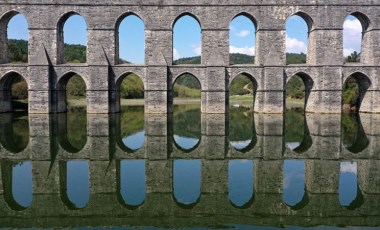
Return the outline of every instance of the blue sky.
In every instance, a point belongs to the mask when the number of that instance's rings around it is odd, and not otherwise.
[[[140,64],[144,63],[144,40],[145,36],[144,31],[144,24],[141,19],[132,15],[125,18],[121,23],[119,29],[120,58],[136,64]],[[189,16],[182,16],[175,24],[173,30],[173,53],[174,59],[196,56],[201,54],[201,30],[200,26],[196,20]],[[230,22],[230,53],[241,53],[251,55],[255,55],[255,28],[252,22],[247,18],[243,16],[239,16]],[[304,20],[298,16],[292,16],[287,21],[285,26],[287,31],[286,44],[286,51],[293,53],[307,53],[307,26]],[[344,24],[344,55],[346,56],[354,51],[361,52],[360,43],[362,28],[360,23],[354,16],[348,16]],[[83,18],[78,15],[74,15],[67,20],[64,27],[64,37],[65,43],[86,45],[87,41],[86,31],[87,25]],[[8,38],[13,39],[28,39],[27,24],[25,18],[21,15],[16,15],[10,21],[8,25]]]

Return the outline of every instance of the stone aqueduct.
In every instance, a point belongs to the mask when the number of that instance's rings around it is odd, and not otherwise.
[[[164,0],[125,1],[83,0],[61,2],[52,0],[0,0],[0,7],[0,77],[1,90],[0,92],[1,112],[12,111],[10,83],[16,73],[24,77],[27,81],[29,92],[29,113],[47,113],[62,112],[66,110],[66,100],[65,85],[69,77],[76,73],[80,74],[86,83],[87,91],[87,113],[111,113],[120,111],[118,84],[128,73],[135,73],[142,78],[145,89],[145,112],[150,113],[166,113],[172,110],[172,86],[177,77],[184,73],[190,73],[199,79],[201,86],[202,113],[225,113],[228,109],[228,94],[229,84],[233,78],[242,73],[250,77],[256,86],[255,111],[261,113],[282,113],[284,109],[284,90],[288,79],[296,74],[301,75],[306,87],[306,111],[318,113],[341,113],[342,84],[351,75],[359,82],[360,94],[360,112],[380,112],[380,105],[376,102],[380,95],[379,71],[380,55],[380,18],[378,14],[380,7],[380,1],[376,0],[291,0],[266,0],[198,0],[186,1]],[[200,65],[173,65],[173,25],[182,15],[190,15],[197,19],[201,27],[202,35],[202,59]],[[118,64],[118,26],[121,20],[131,14],[139,16],[145,24],[145,65]],[[229,65],[229,25],[231,20],[238,15],[245,15],[252,20],[256,28],[256,59],[254,64],[240,65]],[[73,14],[80,14],[87,22],[87,64],[63,64],[63,26],[66,19]],[[285,25],[287,18],[295,14],[301,16],[308,24],[309,32],[307,64],[298,65],[286,65],[285,42],[286,38]],[[7,23],[17,13],[23,14],[28,21],[29,33],[28,64],[8,64],[7,31]],[[354,64],[344,63],[343,54],[343,23],[348,14],[357,17],[362,24],[363,32],[361,62]]]

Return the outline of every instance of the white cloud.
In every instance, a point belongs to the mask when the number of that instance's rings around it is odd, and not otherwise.
[[[344,53],[344,57],[350,56],[355,50],[356,49],[350,48],[344,48],[343,53]]]
[[[178,51],[176,51],[178,50],[174,48],[173,51],[173,60],[177,60],[181,58],[181,57]]]
[[[357,174],[357,162],[341,162],[340,167],[340,172],[343,173],[350,173]]]
[[[343,32],[344,38],[344,56],[348,56],[350,54],[354,51],[360,52],[361,48],[360,46],[361,44],[362,30],[362,26],[359,20],[355,18],[351,20],[347,19],[344,23],[343,28],[344,28]],[[346,51],[348,52],[349,49],[351,51],[347,55]]]
[[[239,53],[253,56],[254,54],[255,56],[255,47],[250,47],[244,46],[246,47],[240,47],[230,46],[230,51],[228,52],[233,53]]]
[[[251,32],[247,30],[243,30],[241,31],[236,34],[238,37],[243,37],[241,38],[247,37],[250,33]]]
[[[286,52],[289,53],[305,53],[307,52],[307,48],[306,44],[302,41],[298,40],[299,39],[288,37],[287,35],[286,40]]]
[[[201,55],[201,46],[199,45],[194,44],[192,45],[193,51],[196,55]]]

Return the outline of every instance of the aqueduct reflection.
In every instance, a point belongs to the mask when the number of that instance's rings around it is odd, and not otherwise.
[[[19,126],[30,133],[28,139],[1,138],[1,163],[3,194],[7,204],[14,210],[24,210],[33,209],[35,193],[48,177],[60,182],[58,189],[62,203],[67,209],[80,210],[91,209],[94,192],[108,190],[117,197],[118,203],[130,210],[141,209],[149,204],[150,194],[158,189],[169,192],[176,207],[196,209],[203,201],[208,199],[206,194],[222,193],[230,208],[249,209],[260,204],[261,194],[272,193],[280,195],[280,200],[288,208],[296,211],[304,210],[313,205],[313,199],[320,193],[329,193],[340,207],[349,210],[359,210],[365,205],[368,194],[380,194],[380,181],[373,179],[371,175],[376,175],[379,162],[377,143],[378,139],[377,131],[373,127],[380,122],[380,117],[368,114],[361,118],[353,117],[300,115],[294,110],[284,116],[251,114],[249,109],[240,108],[228,119],[224,116],[201,116],[199,126],[200,144],[189,154],[174,143],[173,138],[176,122],[171,122],[171,117],[143,117],[140,109],[136,108],[130,112],[139,114],[138,119],[126,123],[125,128],[131,130],[123,134],[121,122],[129,116],[118,115],[90,116],[80,117],[81,112],[75,111],[77,120],[70,122],[69,113],[49,116],[30,116],[28,125]],[[118,142],[143,130],[144,134],[141,138],[144,144],[136,151],[125,150]],[[2,114],[1,136],[9,136],[9,130],[13,130],[12,114]],[[232,134],[243,128],[241,141],[250,140],[252,144],[241,150],[232,145],[234,140],[240,140]],[[78,131],[78,149],[69,143],[67,133],[71,131],[70,126]],[[10,146],[20,146],[21,143],[27,143],[16,155]],[[287,127],[288,122],[301,125],[294,128],[305,132],[296,132]],[[114,182],[106,188],[101,188],[103,178]],[[299,146],[295,148],[289,147],[289,140],[293,141],[293,135]],[[247,124],[251,124],[252,128],[244,127],[245,118]],[[22,195],[15,191],[24,187]],[[194,110],[190,109],[189,117],[193,117]],[[84,129],[79,127],[81,122],[85,123]],[[326,160],[317,160],[323,155]],[[342,192],[349,190],[351,194]]]

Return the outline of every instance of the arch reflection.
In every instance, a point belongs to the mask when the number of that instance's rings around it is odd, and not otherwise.
[[[286,144],[289,149],[297,153],[303,153],[307,151],[312,145],[312,141],[306,119],[303,109],[292,108],[294,109],[288,110],[285,113],[285,136],[284,134]]]
[[[62,113],[55,115],[59,118],[57,119],[58,131],[58,141],[61,147],[66,151],[70,153],[77,153],[81,151],[85,147],[87,140],[87,115],[85,107],[71,107],[67,113]]]
[[[309,201],[308,196],[305,185],[305,164],[303,160],[284,160],[284,168],[283,191],[284,189],[283,197],[284,203],[293,209],[297,210],[301,209],[307,205]]]
[[[66,162],[60,162],[60,178],[61,198],[63,202],[68,208],[72,210],[81,209],[86,207],[89,201],[90,196],[89,167],[89,160],[71,160]]]
[[[3,147],[7,150],[12,153],[19,153],[23,151],[28,146],[29,140],[29,121],[27,113],[5,113],[0,115],[0,126],[1,130],[0,135],[0,141]]]
[[[356,209],[361,206],[364,202],[363,196],[360,189],[358,184],[357,167],[357,162],[341,162],[340,165],[339,188],[339,201],[342,206],[350,210]]]
[[[360,115],[356,113],[352,114],[353,113],[343,113],[342,116],[342,141],[343,145],[346,149],[352,153],[359,153],[365,150],[369,145],[369,140],[365,132],[360,119]]]
[[[254,121],[254,113],[252,109],[246,107],[242,107],[231,107],[229,113],[229,129],[228,138],[232,147],[239,151],[244,152],[249,151],[254,148],[257,142],[257,138],[256,133]]]
[[[201,119],[200,104],[194,104],[192,105],[185,105],[177,106],[179,105],[174,106],[173,123],[173,137],[175,146],[182,151],[186,152],[190,152],[197,148],[200,143],[201,137]]]
[[[190,208],[194,206],[199,202],[201,194],[201,174],[202,160],[175,160],[173,164],[173,186],[174,200],[180,207],[185,208]]]
[[[19,211],[23,210],[29,207],[32,203],[33,194],[32,169],[32,165],[31,161],[26,161],[17,163],[9,161],[2,161],[1,164],[2,180],[3,184],[4,196],[5,201],[12,210]]]
[[[146,164],[145,160],[121,160],[118,164],[118,196],[119,202],[125,206],[130,209],[136,209],[144,203],[146,194],[146,176],[145,172],[146,168]]]
[[[230,160],[228,164],[228,197],[233,206],[241,208],[247,208],[253,203],[254,197],[254,164],[252,160]]]
[[[121,113],[117,115],[116,122],[119,122],[116,125],[118,133],[117,134],[117,142],[119,147],[125,152],[131,153],[143,147],[145,140],[144,115],[144,106],[128,106],[124,107]]]

